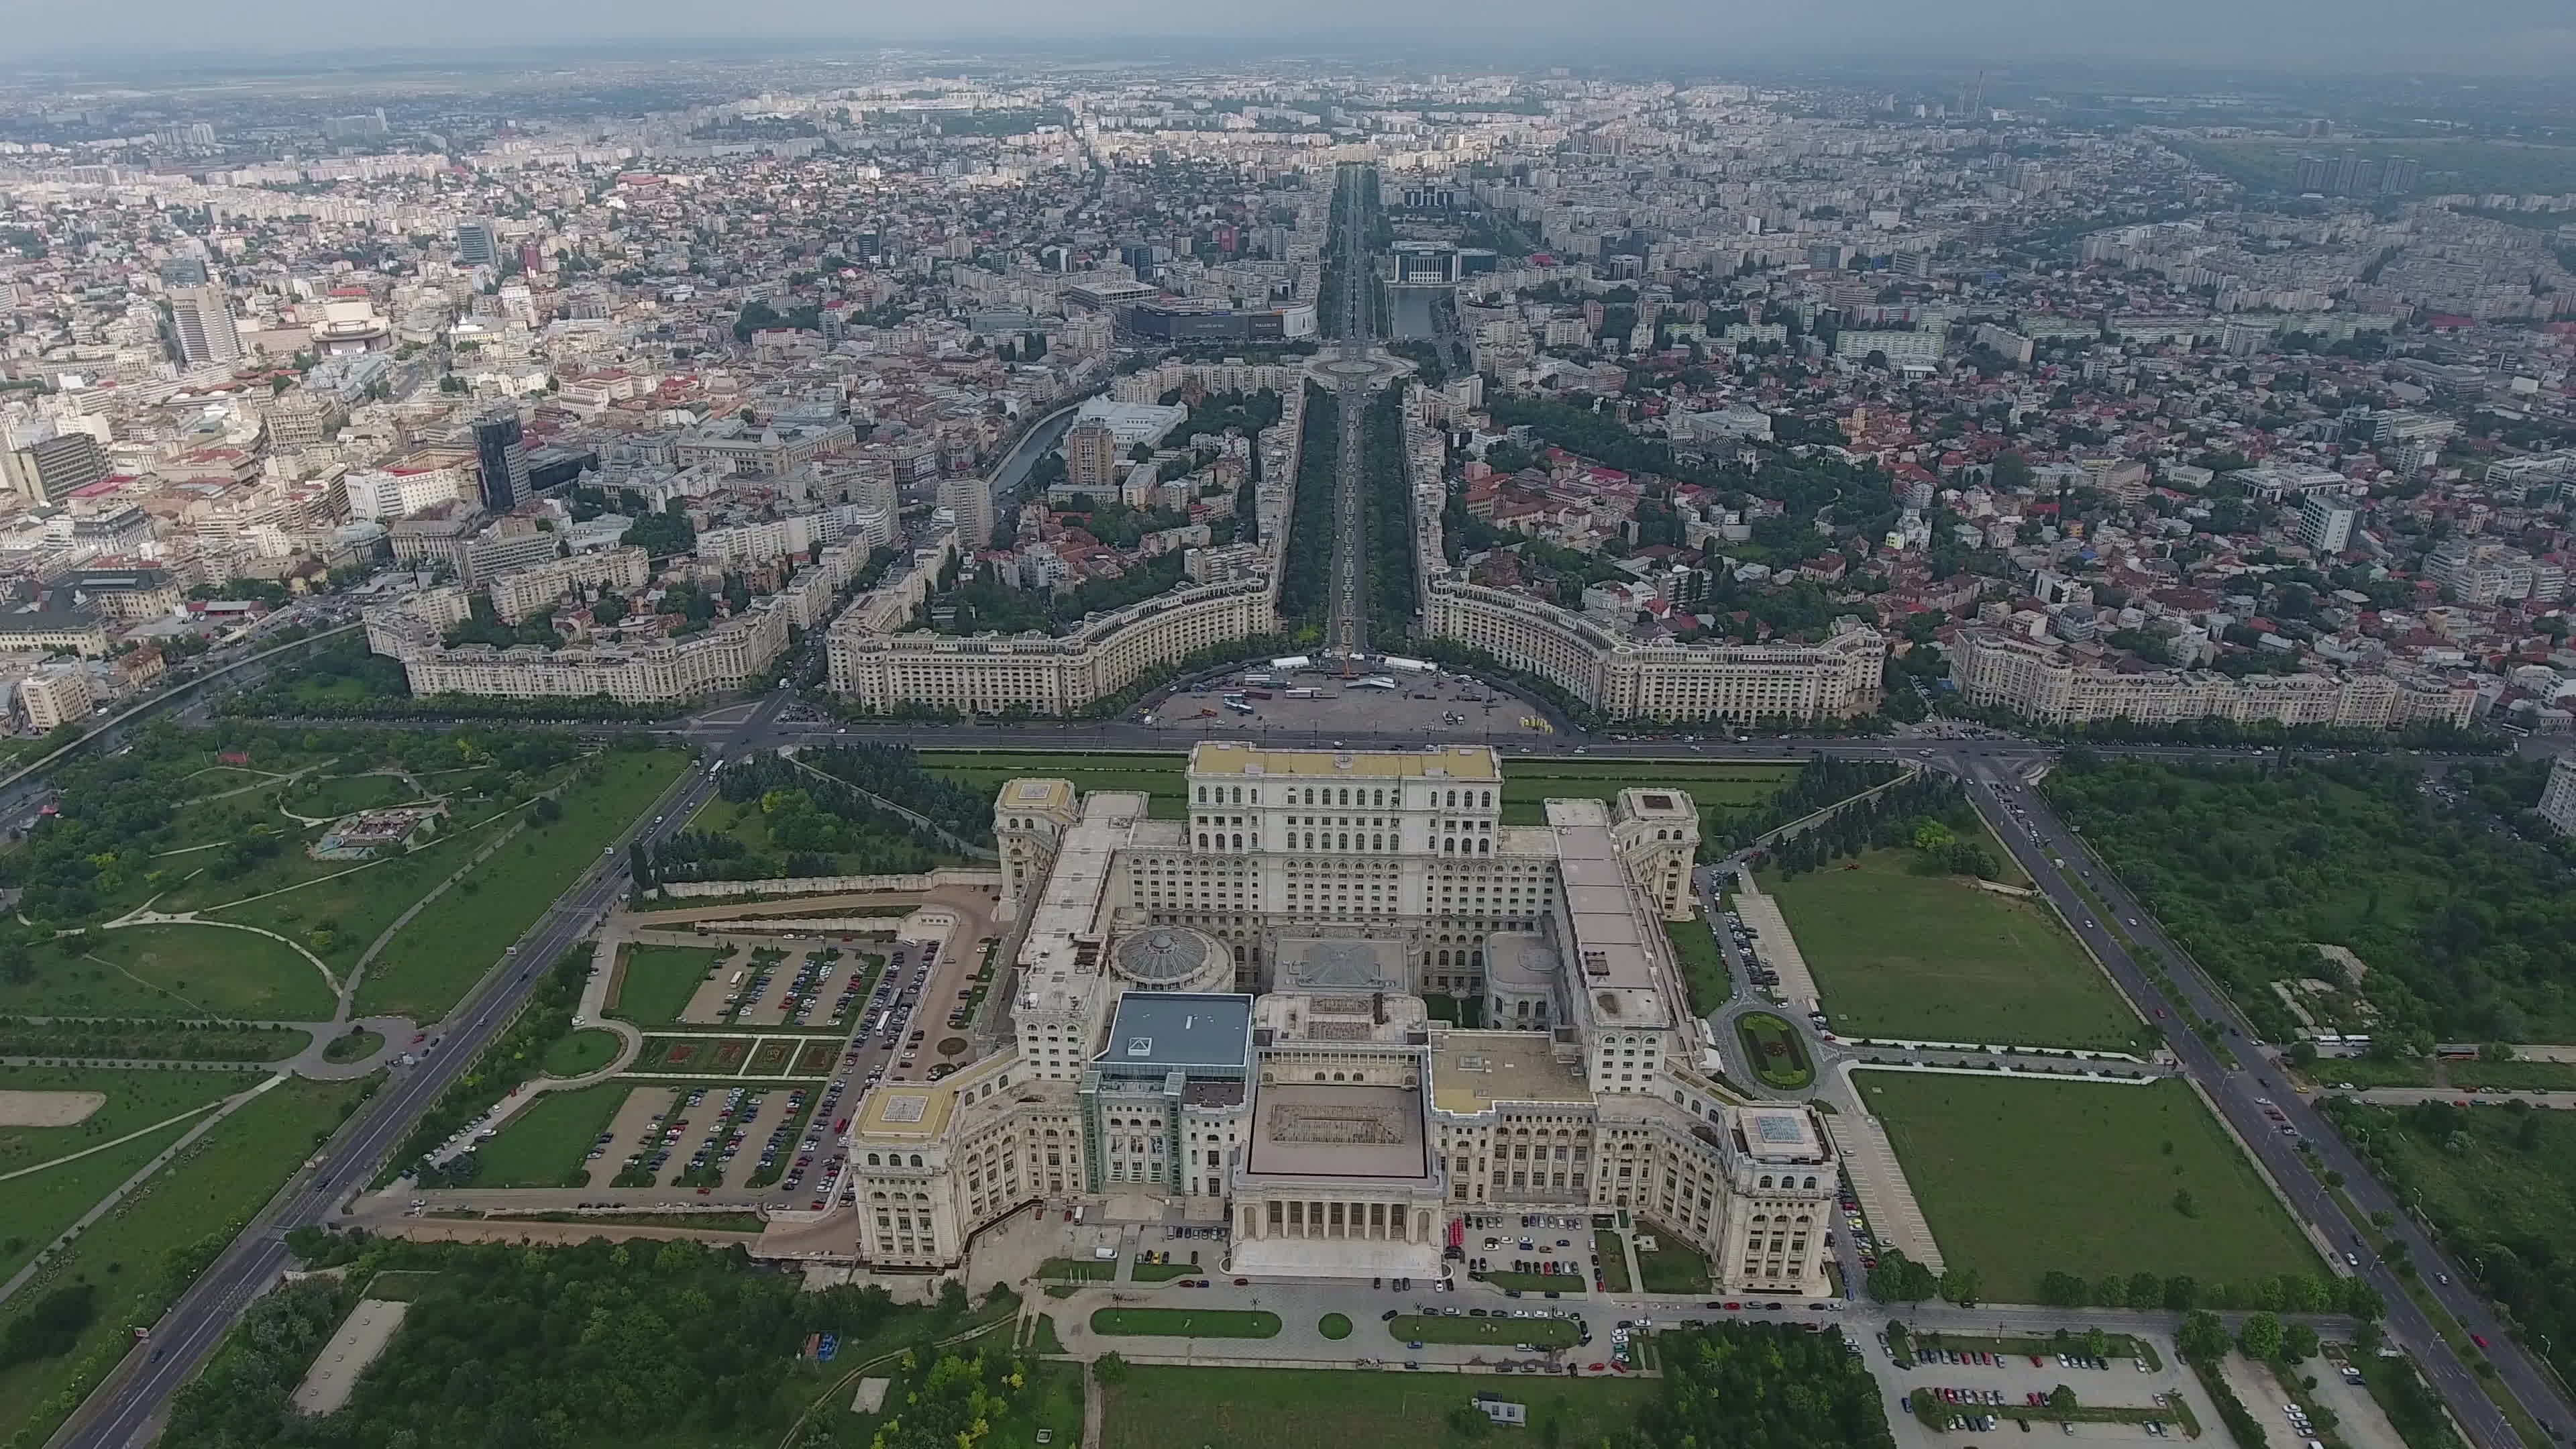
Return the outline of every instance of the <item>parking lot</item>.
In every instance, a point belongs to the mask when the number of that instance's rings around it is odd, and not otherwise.
[[[2080,1407],[2161,1409],[2168,1395],[2180,1394],[2205,1435],[2224,1435],[2215,1407],[2180,1363],[2169,1341],[2156,1343],[2162,1368],[2141,1371],[2133,1359],[2112,1357],[2097,1369],[2044,1352],[2035,1366],[2029,1354],[1989,1353],[1987,1362],[1975,1362],[1971,1351],[1964,1362],[1893,1363],[1881,1342],[1873,1338],[1865,1343],[1863,1357],[1881,1383],[1887,1415],[1898,1444],[1913,1449],[1962,1449],[1983,1434],[2020,1433],[2011,1420],[2015,1408],[2029,1408],[2029,1395],[2048,1396],[2061,1384],[2073,1391]],[[2113,1422],[2057,1425],[2034,1418],[2029,1431],[2058,1437],[2140,1444],[2182,1439],[2179,1415],[2168,1413],[2160,1419],[2162,1433],[2140,1424]],[[1995,1430],[1935,1431],[1924,1426],[1906,1406],[1913,1395],[1945,1391],[1960,1395],[1955,1417],[1994,1416]]]
[[[648,1125],[664,1117],[679,1094],[675,1089],[640,1087],[630,1092],[613,1117],[608,1131],[609,1141],[588,1161],[586,1187],[605,1188],[611,1185],[630,1157],[641,1151],[646,1140]]]
[[[1309,670],[1276,675],[1271,683],[1245,683],[1241,674],[1146,702],[1134,717],[1179,737],[1174,749],[1199,736],[1255,737],[1271,731],[1298,736],[1417,734],[1424,739],[1549,738],[1549,731],[1524,722],[1544,720],[1541,710],[1503,691],[1459,674],[1354,670],[1355,676],[1392,679],[1394,688],[1365,687],[1338,671]],[[1225,696],[1241,693],[1250,713],[1227,707]]]

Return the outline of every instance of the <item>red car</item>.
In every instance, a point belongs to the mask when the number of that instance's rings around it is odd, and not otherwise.
[[[1238,1277],[1233,1280],[1234,1286],[1249,1286],[1249,1282],[1248,1278]]]
[[[2472,1333],[2471,1337],[2474,1344],[2482,1350],[2487,1349],[2489,1345],[2482,1335]]]

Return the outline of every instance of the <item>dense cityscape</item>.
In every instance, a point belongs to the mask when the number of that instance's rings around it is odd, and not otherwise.
[[[779,49],[682,56],[31,71],[0,83],[0,863],[18,934],[0,934],[0,1439],[13,1446],[1266,1446],[1314,1441],[1966,1449],[2000,1431],[2319,1449],[2546,1449],[2576,1426],[2576,645],[2568,639],[2576,433],[2576,120],[2553,81],[2012,65],[1503,67]]]

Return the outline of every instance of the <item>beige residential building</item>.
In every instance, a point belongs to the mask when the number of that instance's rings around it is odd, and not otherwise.
[[[504,622],[516,625],[571,593],[593,586],[630,592],[644,587],[650,576],[647,550],[629,545],[556,559],[496,576],[489,583],[489,594],[495,614]]]
[[[2129,672],[2079,659],[2060,645],[2029,640],[1986,627],[1962,631],[1952,672],[1962,698],[1979,707],[1999,707],[2038,722],[2065,726],[2112,719],[2150,725],[2216,718],[2239,722],[2360,729],[2392,729],[2420,723],[2468,724],[2476,706],[2475,687],[2424,674],[2390,675],[2306,673],[2235,678],[2209,670],[2157,669]]]
[[[39,734],[47,733],[67,723],[76,723],[87,718],[95,702],[84,671],[77,666],[54,665],[32,674],[21,683],[21,696],[31,730]]]

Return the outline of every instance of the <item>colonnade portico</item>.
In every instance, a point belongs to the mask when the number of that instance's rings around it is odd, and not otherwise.
[[[1337,1197],[1276,1197],[1238,1202],[1236,1212],[1237,1241],[1272,1239],[1355,1239],[1402,1243],[1429,1243],[1434,1241],[1434,1215],[1430,1208],[1399,1200],[1356,1199]]]

